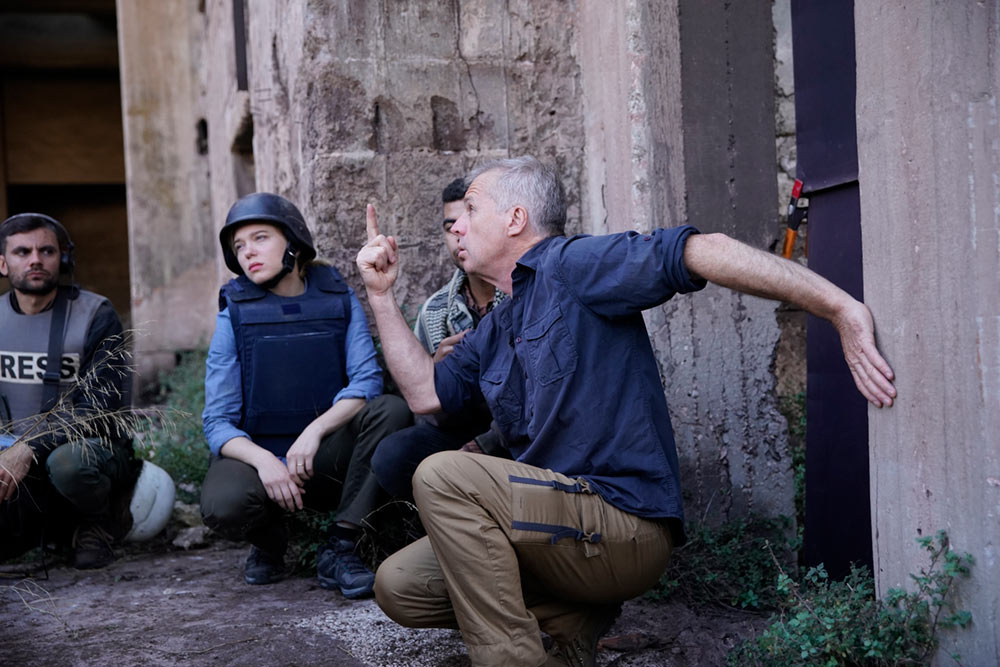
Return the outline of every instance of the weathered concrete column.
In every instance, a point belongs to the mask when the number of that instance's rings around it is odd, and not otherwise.
[[[690,222],[706,232],[721,231],[764,249],[774,236],[776,209],[773,26],[769,5],[684,0],[662,3],[633,0],[619,3],[579,3],[579,44],[586,108],[586,193],[583,228],[593,233],[672,226]],[[689,518],[717,522],[755,511],[762,514],[794,516],[794,491],[785,420],[777,411],[773,367],[779,333],[775,312],[777,304],[710,286],[699,295],[678,298],[646,314],[676,432]]]
[[[855,3],[858,135],[866,298],[875,313],[882,349],[897,373],[898,401],[891,410],[870,410],[871,479],[876,576],[880,595],[892,587],[912,586],[908,576],[928,563],[914,539],[947,529],[954,549],[976,557],[971,580],[957,583],[955,603],[973,613],[973,629],[944,634],[941,661],[956,650],[968,666],[1000,664],[1000,415],[1000,135],[997,97],[1000,92],[1000,2],[900,3],[884,0]]]
[[[206,344],[213,328],[217,285],[216,248],[211,225],[204,224],[208,213],[208,185],[207,160],[199,152],[198,119],[194,111],[200,94],[198,48],[205,30],[197,0],[139,3],[119,0],[117,8],[125,146],[133,326],[136,330],[135,353],[141,380],[155,380],[155,370],[173,367],[175,351]]]
[[[237,46],[238,39],[245,43],[247,39],[245,0],[209,0],[204,3],[205,33],[212,36],[202,46],[204,67],[200,71],[205,83],[205,93],[199,106],[205,123],[207,155],[210,174],[209,206],[203,225],[211,240],[209,251],[214,261],[215,273],[212,279],[213,294],[217,294],[219,287],[235,275],[226,267],[219,246],[218,235],[230,207],[240,197],[258,190],[255,171],[256,162],[254,149],[255,129],[250,108],[249,84],[241,85],[237,71],[237,61],[241,60]],[[243,57],[241,65],[246,68],[250,66],[249,57]],[[288,10],[289,25],[293,25],[292,12]],[[244,12],[233,11],[237,2]],[[214,330],[214,318],[209,319]]]

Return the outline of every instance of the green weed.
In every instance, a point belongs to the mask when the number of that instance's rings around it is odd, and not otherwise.
[[[698,525],[688,525],[688,543],[674,550],[666,576],[646,595],[658,599],[677,599],[691,606],[721,605],[746,609],[765,609],[776,608],[781,598],[775,584],[779,570],[768,548],[769,543],[782,553],[793,553],[798,546],[789,536],[791,532],[791,520],[786,517],[774,519],[752,516],[744,519],[733,521],[716,528]]]
[[[791,455],[794,478],[794,500],[796,513],[797,524],[801,532],[805,524],[806,501],[805,497],[806,437],[807,418],[806,409],[806,392],[799,392],[790,396],[782,397],[779,404],[779,409],[788,422],[789,450]]]
[[[930,565],[912,577],[917,589],[908,593],[900,589],[891,589],[883,601],[876,598],[873,578],[867,568],[854,568],[844,581],[831,581],[822,566],[811,568],[799,583],[783,572],[779,573],[777,587],[783,598],[781,609],[761,636],[738,647],[729,657],[730,665],[821,665],[825,667],[852,665],[867,667],[929,664],[938,646],[937,631],[941,628],[966,628],[972,620],[969,612],[955,609],[946,598],[956,578],[968,576],[973,560],[969,554],[960,555],[951,550],[946,534],[942,530],[935,538],[921,537],[917,542],[929,553]]]
[[[199,500],[201,486],[210,461],[209,449],[204,437],[201,416],[204,406],[204,386],[206,349],[178,352],[178,365],[173,369],[160,374],[157,393],[152,397],[152,401],[161,405],[170,419],[168,424],[155,421],[137,435],[136,442],[136,452],[139,457],[153,462],[168,472],[177,486],[178,498],[184,502],[195,503]]]

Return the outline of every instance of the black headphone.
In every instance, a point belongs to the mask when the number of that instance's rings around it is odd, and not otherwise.
[[[60,275],[71,275],[74,268],[75,256],[74,252],[75,247],[67,231],[63,225],[53,218],[44,214],[27,212],[14,215],[0,223],[0,236],[6,245],[6,238],[11,234],[16,232],[9,231],[9,227],[21,222],[27,223],[34,222],[43,223],[32,228],[46,227],[52,229],[55,233],[60,250]]]

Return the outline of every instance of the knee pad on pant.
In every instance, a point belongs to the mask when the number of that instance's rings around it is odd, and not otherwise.
[[[85,494],[92,494],[94,490],[99,490],[102,485],[100,480],[101,474],[96,465],[96,461],[89,457],[84,444],[74,442],[62,445],[51,452],[46,462],[46,469],[50,480],[54,488],[62,495],[73,502]]]
[[[404,627],[421,628],[443,627],[456,628],[457,624],[444,581],[429,546],[418,541],[397,552],[384,561],[376,572],[375,589],[376,602],[388,617]]]

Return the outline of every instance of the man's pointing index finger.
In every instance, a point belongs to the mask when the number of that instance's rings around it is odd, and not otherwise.
[[[376,218],[375,210],[373,205],[369,203],[366,208],[366,228],[368,241],[371,241],[379,235]]]

